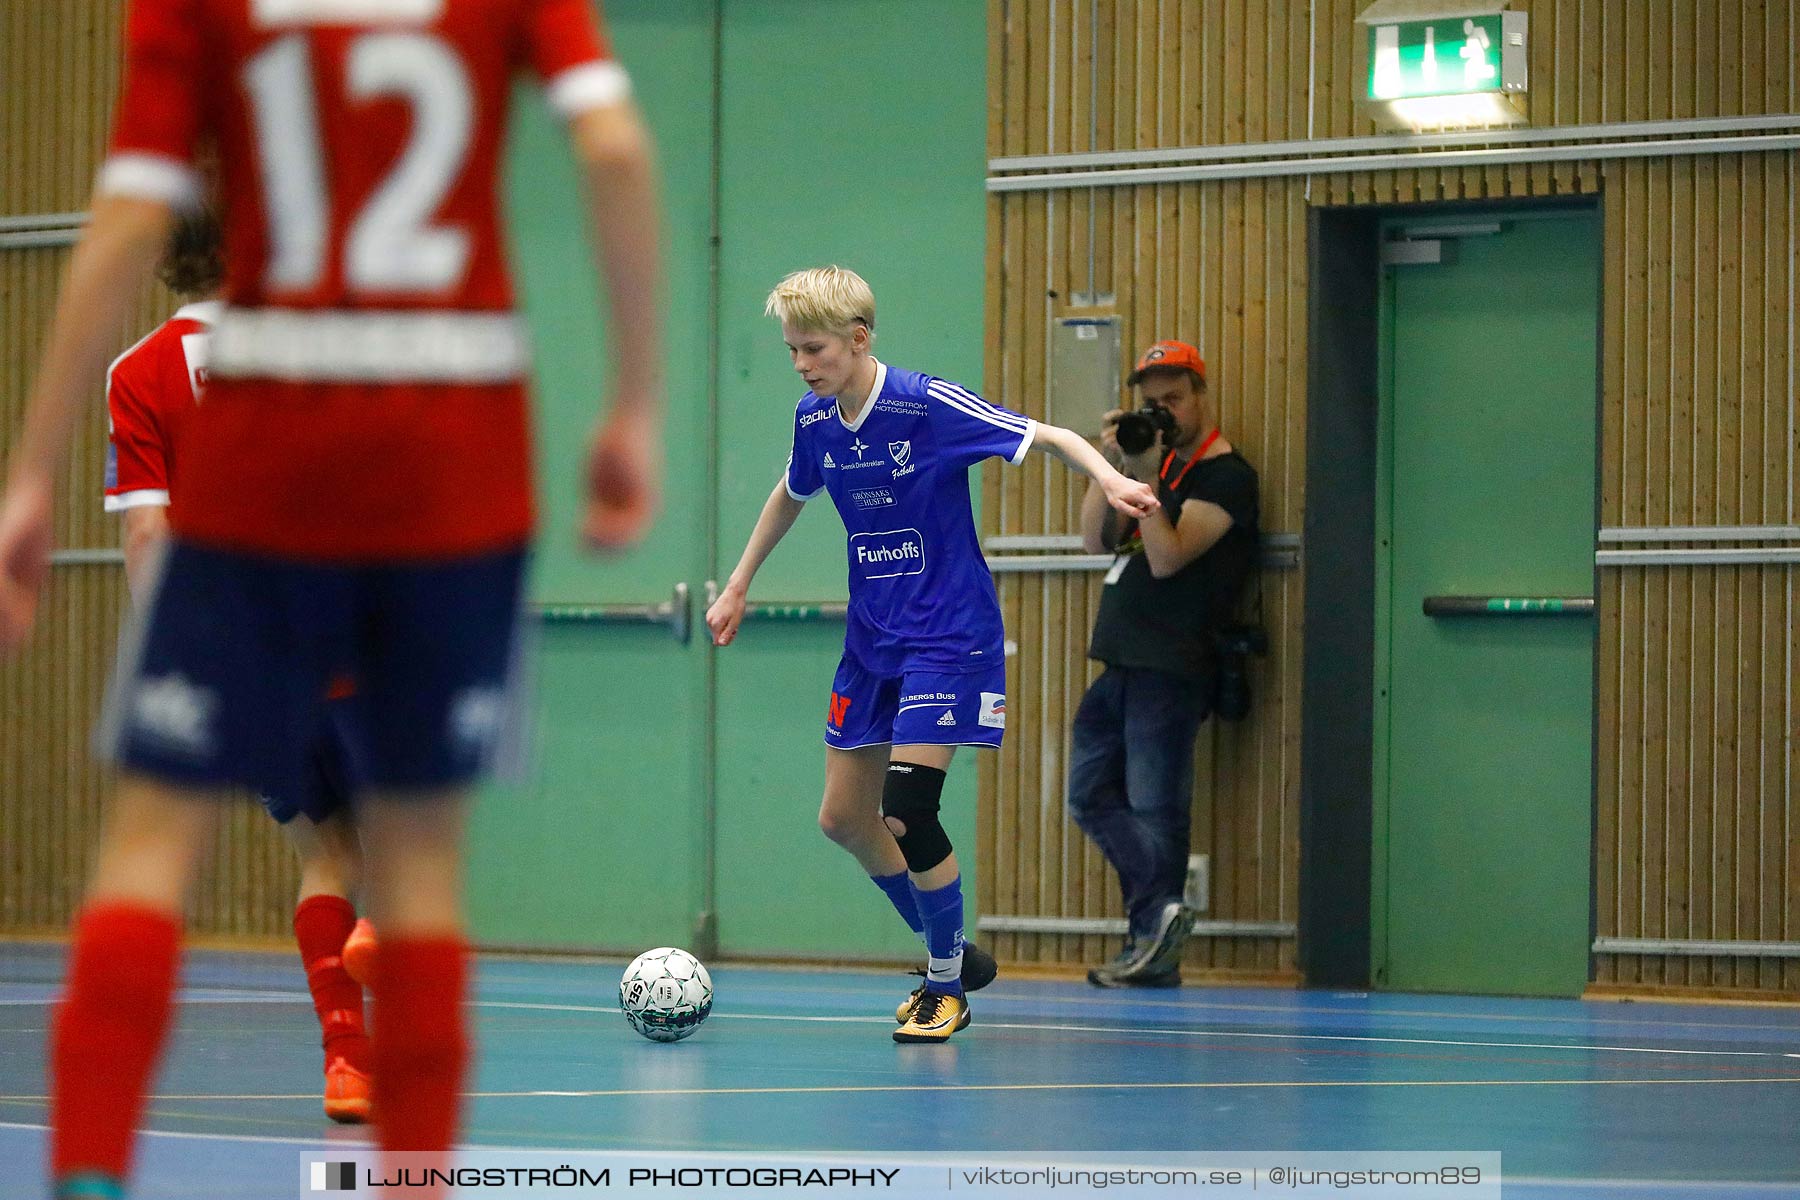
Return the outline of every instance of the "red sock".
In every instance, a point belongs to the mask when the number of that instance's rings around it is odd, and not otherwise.
[[[372,1055],[364,1021],[362,988],[343,968],[341,953],[345,941],[356,922],[356,911],[347,899],[331,895],[313,895],[298,903],[294,914],[293,927],[322,1034],[322,1042],[327,1062],[339,1056],[359,1071],[369,1072]]]
[[[453,1146],[459,1124],[461,1088],[468,1055],[462,1007],[466,973],[466,946],[459,937],[412,938],[384,933],[376,967],[377,1026],[374,1041],[374,1108],[381,1148],[391,1152],[444,1151]]]
[[[181,941],[181,923],[171,914],[130,902],[100,902],[83,909],[75,924],[64,997],[52,1023],[49,1052],[51,1084],[52,1174],[58,1178],[74,1171],[94,1171],[121,1178],[126,1174],[150,1076],[157,1063],[171,1015]]]

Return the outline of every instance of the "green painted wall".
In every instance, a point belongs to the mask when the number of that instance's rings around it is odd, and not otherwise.
[[[982,376],[984,247],[985,9],[962,0],[728,0],[720,15],[719,313],[708,307],[715,3],[710,0],[609,0],[606,19],[659,141],[669,259],[670,449],[664,510],[646,546],[605,562],[577,552],[573,533],[580,459],[605,360],[600,310],[566,142],[535,96],[524,99],[510,158],[508,195],[523,299],[537,344],[542,527],[533,596],[549,604],[663,601],[678,580],[691,584],[698,626],[706,579],[727,575],[785,459],[799,385],[762,299],[785,272],[834,261],[864,273],[878,294],[878,356],[978,386]],[[705,850],[715,847],[718,937],[727,952],[847,958],[908,956],[917,946],[849,858],[817,833],[824,702],[842,641],[842,623],[751,625],[730,650],[716,655],[702,633],[686,648],[659,629],[561,623],[540,630],[536,741],[528,779],[488,793],[473,818],[470,893],[474,932],[488,944],[627,950],[690,939],[705,896]],[[813,504],[759,576],[753,599],[838,600],[846,595],[842,526],[827,504]],[[969,862],[974,847],[975,759],[966,751],[946,792],[947,826]],[[707,345],[716,323],[719,345],[717,477],[707,471]],[[703,821],[707,768],[704,733],[709,687],[717,701],[717,828]],[[707,545],[708,506],[717,522],[716,545]]]

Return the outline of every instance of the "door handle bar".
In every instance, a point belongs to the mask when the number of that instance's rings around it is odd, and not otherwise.
[[[782,602],[746,603],[743,621],[812,622],[842,620],[847,616],[848,606],[847,601],[798,601]],[[706,585],[706,608],[710,608],[720,593],[717,582],[709,579]]]
[[[560,604],[534,606],[533,611],[546,624],[645,624],[666,626],[678,643],[686,645],[691,637],[692,619],[689,586],[685,581],[674,584],[670,600],[658,603],[631,603],[580,605]]]
[[[1486,595],[1438,595],[1424,597],[1422,607],[1425,615],[1435,617],[1523,617],[1592,616],[1595,611],[1595,599],[1590,596],[1508,596]]]

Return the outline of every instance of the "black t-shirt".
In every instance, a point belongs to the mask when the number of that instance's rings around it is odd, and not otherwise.
[[[1259,554],[1259,485],[1256,471],[1235,450],[1195,462],[1184,474],[1180,460],[1169,463],[1157,488],[1168,520],[1178,526],[1182,504],[1189,499],[1210,502],[1225,510],[1233,519],[1230,528],[1212,547],[1175,575],[1159,580],[1152,576],[1135,523],[1128,524],[1120,539],[1117,552],[1127,557],[1122,570],[1115,564],[1116,579],[1104,587],[1088,655],[1110,665],[1152,669],[1187,675],[1211,675],[1213,654],[1209,631],[1232,620],[1238,598]]]

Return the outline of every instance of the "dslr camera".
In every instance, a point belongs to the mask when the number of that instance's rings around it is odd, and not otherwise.
[[[1116,423],[1116,440],[1121,450],[1127,454],[1136,455],[1148,450],[1160,437],[1166,437],[1174,432],[1176,425],[1173,415],[1165,408],[1155,405],[1148,405],[1139,409],[1123,413]]]
[[[1250,655],[1261,657],[1268,652],[1268,635],[1259,624],[1230,624],[1215,630],[1212,637],[1216,655],[1216,668],[1213,712],[1220,720],[1241,721],[1249,714],[1252,704],[1247,660]]]

